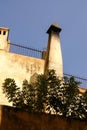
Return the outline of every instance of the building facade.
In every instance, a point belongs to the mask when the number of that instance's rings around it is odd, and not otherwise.
[[[8,38],[9,36],[9,30],[10,29],[1,27],[0,30],[0,86],[2,86],[2,84],[6,78],[11,78],[15,80],[17,85],[20,87],[21,87],[24,79],[28,80],[29,82],[34,79],[35,74],[46,74],[48,69],[54,69],[58,77],[63,77],[63,65],[62,56],[60,40],[60,36],[59,36],[61,29],[56,23],[53,23],[49,28],[47,31],[48,35],[48,41],[47,50],[46,50],[44,58],[40,59],[17,54],[15,53],[11,53],[10,50],[10,42]],[[2,91],[2,87],[0,87],[0,104],[3,105],[10,105],[5,97],[5,96]]]

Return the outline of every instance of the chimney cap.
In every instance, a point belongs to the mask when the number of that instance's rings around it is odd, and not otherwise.
[[[8,30],[9,31],[11,29],[4,27],[0,27],[0,30]]]
[[[47,31],[48,34],[52,32],[50,31],[59,32],[60,33],[62,29],[60,28],[56,22],[54,22],[54,24],[53,22]]]

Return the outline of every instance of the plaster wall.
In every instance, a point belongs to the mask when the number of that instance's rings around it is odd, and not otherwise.
[[[50,42],[50,46],[49,51],[50,49],[49,54],[49,68],[52,69],[56,70],[56,72],[57,76],[62,77],[63,77],[63,69],[62,56],[61,50],[60,39],[58,34],[54,32],[52,32],[51,35]]]
[[[30,81],[30,77],[33,77],[36,73],[39,74],[44,73],[44,60],[30,57],[25,56],[16,54],[3,51],[0,50],[0,85],[1,87],[2,85],[2,84],[6,78],[10,78],[15,79],[17,85],[21,87],[23,80],[28,79],[26,80]],[[8,105],[8,101],[6,100],[5,96],[2,92],[2,88],[0,87],[0,104]]]

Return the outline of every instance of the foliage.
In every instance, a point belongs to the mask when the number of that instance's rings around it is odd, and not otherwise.
[[[3,89],[3,94],[4,92],[6,96],[8,100],[8,101],[13,103],[13,106],[21,108],[26,110],[30,112],[44,112],[53,113],[57,114],[62,115],[65,117],[75,118],[79,118],[83,119],[87,118],[87,90],[85,93],[81,94],[79,92],[78,86],[80,83],[76,81],[74,77],[69,77],[71,78],[66,77],[60,78],[57,77],[54,70],[50,70],[47,76],[43,75],[42,74],[37,76],[37,78],[36,82],[30,83],[26,80],[23,81],[22,88],[20,89],[16,84],[14,80],[9,78],[5,80],[2,87]]]
[[[50,105],[48,105],[54,109],[57,114],[60,114],[66,117],[67,116],[69,116],[74,117],[75,107],[77,98],[76,97],[78,96],[79,92],[78,88],[79,82],[75,81],[74,77],[69,77],[71,78],[65,77],[62,79],[57,78],[55,74],[55,71],[51,70],[50,74],[49,75],[48,80],[50,81],[49,84],[49,101]]]
[[[45,76],[43,75],[38,75],[37,80],[35,83],[31,83],[31,84],[27,82],[29,81],[25,80],[24,80],[22,85],[22,89],[21,89],[18,87],[17,86],[14,80],[14,79],[7,78],[4,82],[2,86],[3,90],[3,94],[4,92],[6,96],[8,100],[8,101],[13,103],[13,106],[15,106],[19,108],[25,109],[31,112],[43,112],[45,107],[46,102],[47,90],[47,81]]]
[[[45,105],[47,101],[47,89],[48,83],[46,77],[47,76],[42,75],[38,75],[37,80],[35,84],[35,85],[37,89],[36,88],[37,91],[36,96],[37,94],[36,108],[38,112],[44,112],[45,110]]]
[[[15,98],[17,93],[18,93],[19,89],[16,84],[14,79],[7,78],[6,80],[5,78],[5,82],[3,84],[3,93],[5,93],[7,98],[8,98],[9,103],[10,102],[14,101]]]
[[[54,70],[50,70],[48,74],[47,81],[48,79],[48,105],[47,103],[48,107],[47,109],[50,110],[48,111],[55,113],[53,112],[57,113],[60,112],[59,105],[61,108],[60,100],[61,102],[60,96],[62,96],[61,90],[62,88],[62,79],[57,78],[57,77]]]

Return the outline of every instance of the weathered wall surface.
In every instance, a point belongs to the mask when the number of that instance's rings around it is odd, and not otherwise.
[[[47,51],[46,55],[45,66],[45,74],[47,74],[47,70],[50,69],[54,69],[57,76],[59,77],[63,77],[63,65],[62,54],[61,47],[60,38],[59,34],[61,30],[56,23],[53,23],[49,28],[47,32],[49,36],[48,41]]]
[[[85,121],[70,119],[68,119],[54,115],[44,114],[38,114],[38,113],[36,114],[32,113],[32,114],[27,112],[16,110],[14,108],[3,106],[1,106],[0,111],[0,130],[87,130],[87,120]]]
[[[48,50],[50,50],[49,53],[49,57],[48,61],[49,59],[48,63],[49,61],[48,66],[49,69],[53,69],[57,71],[55,71],[57,76],[62,77],[63,77],[63,66],[62,55],[61,50],[60,39],[58,35],[59,34],[57,34],[54,32],[52,32],[51,36],[49,42],[50,40],[49,45],[50,43]]]
[[[23,80],[27,79],[29,82],[31,75],[32,77],[35,73],[39,74],[44,73],[44,60],[40,59],[38,59],[34,58],[21,55],[16,54],[3,51],[0,50],[0,104],[6,104],[4,105],[8,104],[8,103],[5,97],[2,93],[2,87],[1,89],[2,84],[6,78],[11,78],[15,79],[17,85],[19,85],[21,87]]]

